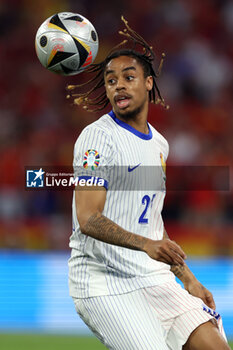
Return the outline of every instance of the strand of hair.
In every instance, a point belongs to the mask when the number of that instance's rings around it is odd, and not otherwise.
[[[82,107],[88,112],[96,112],[102,110],[108,105],[109,101],[107,99],[106,102],[103,104],[102,102],[102,106],[97,107],[99,108],[94,109],[90,109],[86,106]]]
[[[98,98],[89,99],[91,98],[89,98],[85,99],[85,103],[86,105],[90,105],[99,104],[106,100],[106,96],[103,96],[99,95]]]
[[[128,21],[122,16],[121,15],[121,19],[124,23],[127,29],[133,36],[133,37],[137,39],[139,43],[143,46],[146,46],[152,56],[154,56],[152,49],[152,48],[141,36],[128,25]]]
[[[156,72],[156,77],[159,77],[161,73],[165,57],[166,56],[165,53],[162,53],[162,55],[158,69],[157,74]]]

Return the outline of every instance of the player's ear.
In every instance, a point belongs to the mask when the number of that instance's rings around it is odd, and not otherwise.
[[[153,87],[153,77],[151,76],[147,76],[146,79],[146,87],[147,91],[151,91]]]

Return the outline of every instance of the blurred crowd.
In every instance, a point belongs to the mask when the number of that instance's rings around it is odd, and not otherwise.
[[[71,232],[71,191],[25,191],[25,167],[64,166],[72,164],[73,145],[81,130],[88,124],[98,118],[102,114],[91,114],[71,104],[66,98],[66,84],[83,82],[85,74],[69,77],[62,77],[49,72],[42,67],[35,54],[34,41],[37,29],[45,19],[55,13],[68,11],[82,14],[93,23],[99,35],[100,47],[97,61],[102,60],[114,44],[118,43],[123,39],[116,33],[124,27],[119,17],[123,14],[131,26],[152,45],[157,58],[154,66],[158,66],[162,52],[167,53],[162,73],[158,79],[158,83],[162,96],[170,107],[168,111],[159,106],[150,105],[149,120],[168,140],[170,147],[168,165],[190,166],[188,165],[219,166],[229,166],[230,181],[232,184],[233,116],[233,81],[232,77],[233,55],[232,37],[233,33],[233,3],[229,0],[157,0],[130,0],[126,1],[90,0],[42,0],[38,1],[24,0],[3,0],[0,4],[0,62],[1,66],[0,87],[0,247],[5,248],[38,249],[68,249],[68,239]],[[193,254],[233,254],[233,232],[232,225],[233,193],[231,187],[229,191],[168,191],[163,213],[168,233],[182,244]]]

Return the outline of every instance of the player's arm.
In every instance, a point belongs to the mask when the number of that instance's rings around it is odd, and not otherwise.
[[[166,240],[155,241],[131,232],[127,231],[103,215],[102,214],[104,208],[106,197],[106,192],[105,188],[101,188],[95,189],[91,188],[87,188],[77,186],[75,193],[76,211],[79,224],[82,233],[109,244],[120,246],[127,248],[146,252],[151,258],[171,265],[174,264],[184,265],[184,261],[185,255],[181,248],[174,242],[168,239]]]
[[[175,276],[181,280],[183,284],[185,289],[192,295],[201,298],[204,302],[205,304],[214,309],[215,309],[215,304],[212,293],[203,286],[197,279],[194,275],[189,268],[185,262],[183,265],[171,265],[171,272],[173,272]],[[164,230],[164,235],[163,239],[169,239],[168,235],[165,229]]]

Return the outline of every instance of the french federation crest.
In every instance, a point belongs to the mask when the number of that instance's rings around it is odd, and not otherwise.
[[[100,156],[98,152],[94,149],[90,149],[85,152],[85,153],[83,161],[83,166],[85,169],[89,169],[94,170],[99,166],[100,158]]]

